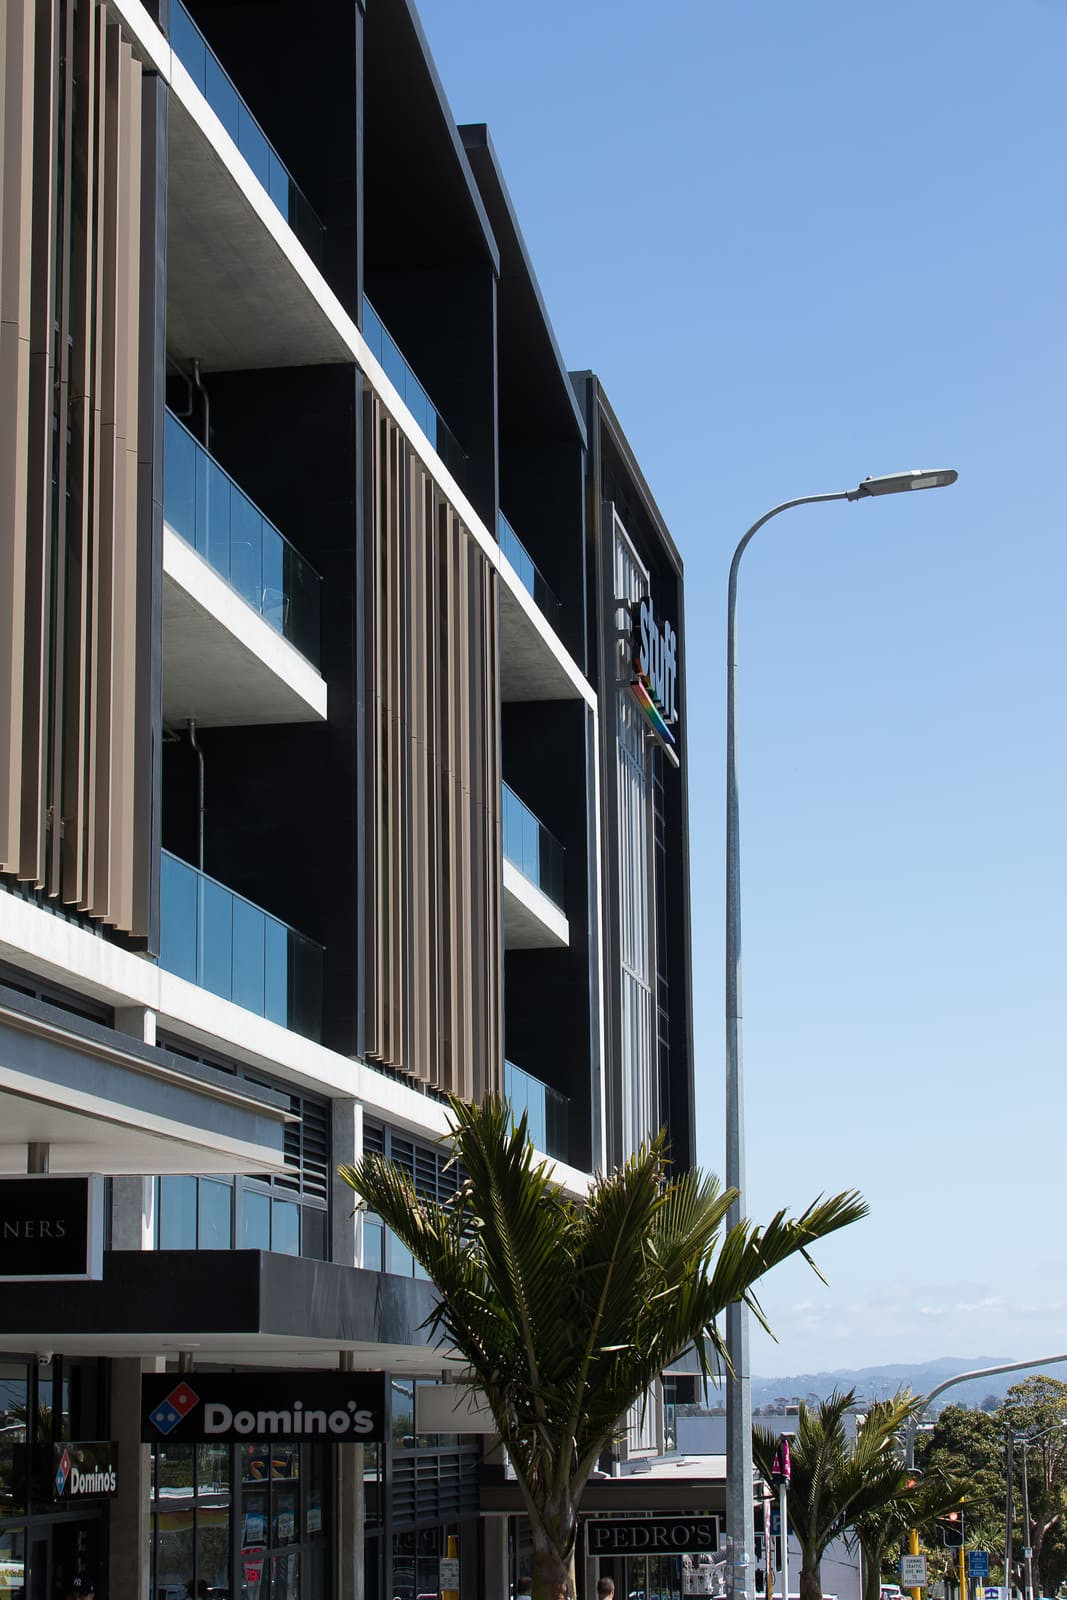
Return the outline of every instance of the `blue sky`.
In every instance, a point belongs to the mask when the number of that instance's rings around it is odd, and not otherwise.
[[[947,1355],[1028,1358],[1067,1348],[1067,1249],[1064,1244],[1067,763],[1062,706],[1067,663],[1063,458],[1067,361],[1067,0],[898,0],[892,5],[792,0],[420,0],[420,13],[457,120],[488,122],[567,365],[598,370],[686,561],[688,727],[700,1160],[722,1172],[723,740],[725,579],[733,546],[750,523],[776,502],[916,465],[957,467],[954,489],[788,512],[758,535],[742,566],[739,667],[746,1079],[750,1214],[856,1185],[873,1215],[817,1252],[830,1284],[784,1269],[764,1292],[779,1344],[753,1339],[753,1369],[768,1375]]]

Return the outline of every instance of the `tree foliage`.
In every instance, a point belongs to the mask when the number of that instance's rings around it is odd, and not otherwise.
[[[699,1171],[670,1176],[662,1134],[613,1173],[597,1177],[582,1204],[568,1197],[531,1150],[525,1116],[515,1129],[508,1104],[491,1096],[478,1107],[450,1099],[450,1137],[463,1179],[448,1205],[421,1199],[405,1172],[373,1153],[339,1174],[395,1233],[425,1270],[439,1296],[428,1328],[463,1361],[467,1378],[483,1391],[514,1469],[530,1525],[536,1600],[568,1600],[573,1594],[573,1557],[579,1504],[586,1481],[629,1408],[641,1400],[656,1377],[691,1346],[709,1376],[726,1356],[716,1319],[727,1305],[742,1299],[766,1327],[754,1290],[766,1271],[820,1238],[864,1215],[867,1208],[855,1192],[816,1202],[796,1219],[778,1212],[764,1228],[745,1222],[726,1230],[726,1214],[736,1195]]]

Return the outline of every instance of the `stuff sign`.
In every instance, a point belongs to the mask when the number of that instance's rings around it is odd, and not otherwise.
[[[664,1518],[658,1517],[627,1519],[592,1518],[586,1522],[587,1550],[589,1557],[612,1555],[677,1554],[715,1551],[718,1546],[718,1518],[713,1516],[696,1516],[684,1518]]]
[[[118,1493],[118,1481],[115,1444],[110,1441],[89,1441],[54,1445],[52,1453],[51,1491],[56,1501],[70,1502],[114,1496]]]
[[[353,1443],[383,1442],[385,1438],[385,1381],[382,1373],[328,1373],[284,1369],[254,1374],[199,1373],[142,1377],[142,1442],[240,1442],[246,1440]]]

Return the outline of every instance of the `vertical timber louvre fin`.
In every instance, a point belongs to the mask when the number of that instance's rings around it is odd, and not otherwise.
[[[14,426],[4,430],[0,475],[0,734],[10,758],[0,786],[0,870],[143,941],[152,921],[150,853],[144,830],[152,826],[145,764],[152,762],[151,710],[137,686],[160,643],[136,610],[138,586],[155,555],[139,500],[137,423],[141,385],[154,382],[154,370],[140,361],[141,276],[158,270],[141,252],[142,68],[99,0],[7,0],[0,14],[0,167],[0,402]]]
[[[367,486],[366,619],[373,682],[367,686],[368,728],[365,745],[367,934],[364,951],[365,1054],[431,1088],[475,1098],[502,1087],[499,682],[496,574],[376,396],[367,390],[364,403],[371,482]]]

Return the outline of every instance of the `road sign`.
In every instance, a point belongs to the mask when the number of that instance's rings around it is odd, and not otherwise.
[[[905,1589],[925,1587],[927,1582],[926,1571],[926,1556],[921,1555],[902,1555],[900,1559],[901,1584]]]
[[[985,1550],[972,1550],[968,1553],[967,1562],[969,1576],[973,1578],[983,1578],[988,1576],[989,1570],[989,1553]]]

